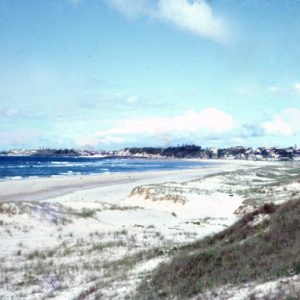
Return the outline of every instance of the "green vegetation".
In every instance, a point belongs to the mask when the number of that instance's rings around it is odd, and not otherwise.
[[[160,155],[166,157],[186,158],[199,157],[200,157],[202,150],[200,146],[190,145],[181,145],[183,146],[171,147],[164,148],[156,147],[158,148],[153,147],[131,148],[126,148],[123,150],[129,151],[131,155],[140,154]]]
[[[91,209],[83,208],[81,212],[75,214],[78,216],[82,218],[92,218],[95,214],[96,211]]]
[[[108,248],[119,247],[126,247],[127,245],[124,241],[120,240],[118,241],[112,241],[104,243],[97,243],[93,244],[90,250],[90,252],[94,251],[98,251],[101,252],[106,249]]]
[[[74,149],[51,149],[47,148],[45,149],[40,149],[36,150],[36,152],[32,155],[35,156],[79,156],[80,154],[80,152]]]
[[[183,299],[226,284],[236,285],[256,280],[261,280],[265,281],[300,273],[300,199],[289,201],[279,206],[272,204],[266,204],[256,211],[246,215],[233,225],[220,233],[179,249],[175,256],[170,262],[162,264],[155,272],[153,276],[139,286],[137,299],[171,299],[175,297]],[[260,216],[268,216],[263,218]]]

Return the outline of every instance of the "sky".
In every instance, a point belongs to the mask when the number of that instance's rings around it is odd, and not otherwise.
[[[129,146],[166,146],[184,144],[196,144],[205,147],[226,147],[238,145],[251,146],[293,146],[300,142],[300,1],[296,0],[72,0],[0,0],[0,150],[19,148],[42,148],[120,149]]]

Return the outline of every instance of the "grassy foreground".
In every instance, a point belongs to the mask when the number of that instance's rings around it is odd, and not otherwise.
[[[220,233],[182,248],[178,252],[170,262],[162,264],[149,279],[139,286],[137,299],[184,299],[227,284],[235,285],[256,280],[265,281],[300,273],[300,199],[295,199],[277,206],[273,204],[266,204],[257,210],[246,215],[233,225]]]

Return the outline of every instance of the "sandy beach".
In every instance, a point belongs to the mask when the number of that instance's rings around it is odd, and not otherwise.
[[[148,180],[150,182],[162,182],[168,180],[186,180],[203,176],[220,171],[229,171],[238,168],[252,166],[256,166],[258,162],[246,161],[221,161],[207,161],[212,165],[202,166],[198,168],[177,171],[158,171],[118,173],[112,173],[108,174],[104,173],[92,175],[63,176],[59,176],[40,178],[27,178],[11,180],[4,180],[0,181],[0,202],[7,201],[33,201],[53,198],[61,196],[75,191],[91,189],[115,185],[117,190],[119,185],[129,184],[130,186],[136,182]]]
[[[31,201],[57,197],[80,190],[85,190],[115,185],[117,190],[119,185],[130,184],[143,180],[157,180],[159,177],[161,180],[175,178],[188,178],[199,175],[199,170],[204,174],[211,172],[212,167],[202,168],[205,169],[175,171],[147,172],[112,173],[108,174],[103,173],[98,175],[72,176],[61,176],[31,179],[31,178],[2,181],[0,183],[0,201]]]
[[[293,181],[283,189],[280,185],[273,185],[281,173],[295,167],[269,162],[228,161],[201,168],[178,171],[106,174],[87,176],[71,176],[0,181],[0,262],[1,268],[0,299],[8,299],[13,296],[25,299],[118,299],[131,298],[139,282],[161,262],[168,260],[174,248],[219,231],[229,226],[245,213],[258,205],[255,201],[255,193],[261,193],[262,185],[269,200],[280,202],[288,194],[299,192],[299,183]],[[267,187],[272,182],[271,188]]]

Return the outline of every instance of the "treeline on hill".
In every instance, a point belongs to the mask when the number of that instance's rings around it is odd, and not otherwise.
[[[36,151],[37,152],[31,155],[35,156],[77,156],[81,154],[76,150],[74,149],[40,149]]]
[[[227,157],[231,156],[231,157],[247,159],[253,157],[253,155],[259,155],[263,158],[268,158],[276,155],[280,157],[284,157],[292,159],[295,155],[300,156],[300,151],[296,150],[291,147],[282,149],[273,147],[273,148],[263,148],[251,149],[253,148],[239,146],[226,148],[202,148],[201,146],[191,145],[183,145],[181,146],[169,147],[165,148],[159,147],[139,147],[125,148],[124,150],[128,151],[132,155],[159,155],[164,157],[187,158],[214,158],[214,159]]]
[[[200,157],[202,150],[200,146],[192,145],[181,145],[183,146],[169,147],[166,148],[154,147],[130,148],[127,148],[124,150],[129,151],[130,155],[143,154],[156,155],[160,155],[164,157],[188,158],[193,158]]]

